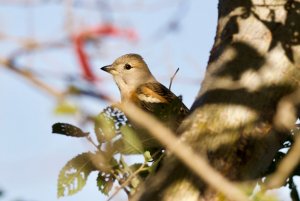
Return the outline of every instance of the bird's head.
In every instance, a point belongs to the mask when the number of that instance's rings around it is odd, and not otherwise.
[[[101,68],[103,70],[113,75],[114,79],[118,86],[121,92],[122,96],[123,95],[122,93],[128,93],[125,91],[130,91],[134,90],[142,84],[143,84],[149,81],[155,81],[155,79],[151,73],[147,65],[141,56],[137,54],[127,54],[118,58],[110,65],[105,66]]]

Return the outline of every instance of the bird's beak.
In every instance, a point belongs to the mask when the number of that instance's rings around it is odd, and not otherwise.
[[[118,72],[113,65],[109,65],[101,67],[101,70],[105,71],[113,75],[117,75],[118,73]]]
[[[106,65],[108,66],[104,66],[100,69],[103,70],[104,70],[104,71],[109,73],[113,75],[117,75],[118,73],[119,72],[115,69],[116,68],[112,66],[114,65]]]
[[[115,69],[111,66],[113,65],[107,65],[102,67],[101,66],[101,70],[102,70],[106,72],[111,73],[112,69],[113,70]]]

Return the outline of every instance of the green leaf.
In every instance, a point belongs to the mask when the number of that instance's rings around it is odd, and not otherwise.
[[[87,152],[88,153],[83,153],[75,157],[68,162],[67,163],[62,169],[59,174],[58,180],[57,193],[58,198],[67,195],[72,195],[78,192],[85,186],[87,179],[89,175],[92,171],[100,170],[104,170],[104,171],[108,169],[108,164],[107,164],[105,159],[102,154],[98,153],[99,152],[95,153]]]
[[[103,194],[108,195],[112,188],[113,184],[115,180],[111,174],[107,174],[99,172],[98,175],[97,180],[97,184],[99,191],[101,191]]]
[[[63,115],[61,114],[73,115],[78,112],[78,107],[75,105],[69,102],[65,101],[61,102],[60,102],[56,107],[54,111],[57,114]]]
[[[116,135],[120,134],[120,126],[128,124],[128,121],[124,113],[116,107],[112,106],[108,106],[96,117],[95,122],[95,132],[97,136],[99,143],[103,143],[109,141],[111,141]]]
[[[115,137],[117,130],[116,131],[114,120],[108,116],[103,112],[96,117],[95,122],[95,127],[94,127],[97,139],[99,143],[103,143],[104,142],[109,141],[114,137]]]
[[[251,200],[254,201],[280,201],[275,197],[277,196],[266,194],[267,193],[258,192],[260,193],[256,193],[254,196],[250,196],[252,197]]]
[[[73,137],[85,137],[89,135],[89,133],[88,132],[84,132],[79,128],[73,125],[65,123],[56,123],[52,125],[52,133],[60,134]]]
[[[130,168],[131,171],[134,172],[138,170],[143,164],[141,163],[135,163],[131,165],[126,168]]]
[[[151,168],[147,165],[144,165],[144,166],[143,170],[140,170],[139,174],[138,172],[138,176],[142,178],[143,179],[145,179],[149,174],[148,168]],[[130,165],[129,169],[130,168],[132,173],[138,170],[142,165],[142,163],[137,163]]]
[[[150,151],[146,151],[145,153],[144,151],[144,158],[146,162],[152,161],[153,159],[151,155]]]
[[[152,165],[148,168],[148,170],[150,173],[154,173],[157,172],[157,169],[161,163],[163,158],[164,158],[165,154],[166,153],[162,153],[157,160],[156,158]]]
[[[138,187],[141,181],[136,177],[135,177],[133,178],[132,178],[131,182],[130,182],[132,187],[135,189]]]
[[[144,153],[144,149],[142,143],[137,134],[132,127],[128,125],[125,125],[121,127],[122,138],[117,141],[116,142],[117,148],[120,153],[125,154],[142,154]]]

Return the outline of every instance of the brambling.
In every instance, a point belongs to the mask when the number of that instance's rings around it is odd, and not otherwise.
[[[101,68],[103,70],[113,75],[114,80],[118,87],[121,95],[121,99],[122,103],[126,103],[128,101],[132,102],[145,111],[151,113],[167,126],[174,131],[175,131],[183,119],[188,113],[189,111],[182,101],[180,97],[178,97],[167,88],[156,80],[150,71],[147,65],[141,56],[137,54],[127,54],[118,58],[110,65],[105,66]]]

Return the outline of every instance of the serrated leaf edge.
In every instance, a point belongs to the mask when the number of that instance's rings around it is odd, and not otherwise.
[[[64,192],[61,195],[59,192],[61,187],[59,185],[61,184],[60,179],[62,177],[63,171],[64,173],[67,169],[66,168],[71,162],[72,161],[79,157],[83,156],[84,155],[88,155],[90,154],[95,156],[96,155],[91,152],[84,152],[86,153],[82,153],[74,157],[66,163],[62,169],[61,169],[58,177],[57,192],[57,196],[58,198],[66,196]],[[87,157],[90,159],[79,168],[78,167],[78,172],[75,177],[70,178],[67,182],[63,182],[69,184],[75,178],[79,175],[86,165],[92,161],[90,158],[92,157]],[[89,175],[90,175],[90,173],[98,169],[95,166],[95,170],[90,171],[87,175],[83,185],[76,191],[72,193],[67,192],[69,193],[66,195],[72,195],[80,191],[85,185]],[[65,190],[64,188],[63,190]]]

